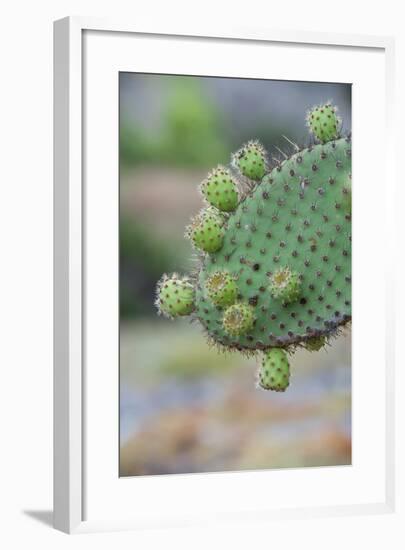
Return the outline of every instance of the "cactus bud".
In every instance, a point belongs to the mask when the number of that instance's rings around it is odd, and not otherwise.
[[[201,211],[192,221],[191,225],[186,228],[186,235],[193,243],[195,247],[208,253],[212,253],[220,250],[223,244],[224,232],[223,226],[225,222],[219,212],[212,208],[208,208]]]
[[[282,267],[275,271],[270,278],[270,292],[273,298],[280,301],[284,304],[289,304],[296,301],[299,297],[301,292],[301,281],[297,272],[291,271],[289,267]]]
[[[238,170],[246,177],[252,180],[259,181],[262,179],[266,172],[267,160],[265,151],[261,144],[257,141],[250,141],[239,150],[233,157],[233,163]]]
[[[305,343],[305,348],[309,351],[319,351],[326,344],[326,340],[325,336],[321,336],[319,337],[315,337],[308,339]]]
[[[239,199],[238,195],[237,184],[228,170],[220,165],[216,169],[215,168],[201,184],[200,189],[207,202],[222,211],[226,212],[230,212],[236,209]]]
[[[262,389],[280,392],[284,392],[289,385],[290,373],[290,368],[286,352],[280,348],[273,348],[264,354],[261,365],[258,372],[258,384]]]
[[[324,143],[333,140],[337,138],[340,130],[341,120],[336,113],[337,113],[337,108],[330,103],[326,103],[326,104],[314,107],[307,115],[307,124],[312,134],[316,137],[319,142]]]
[[[194,309],[194,296],[195,294],[193,285],[188,277],[180,277],[176,274],[172,274],[171,276],[164,275],[158,283],[157,286],[157,297],[155,303],[160,313],[171,318],[179,316],[189,315]]]
[[[223,326],[225,331],[232,336],[240,336],[246,334],[253,326],[255,318],[254,319],[253,307],[241,303],[237,303],[226,309],[223,318]]]
[[[238,293],[238,288],[234,277],[224,271],[217,271],[208,277],[205,286],[208,296],[212,303],[218,306],[228,306],[235,303]]]

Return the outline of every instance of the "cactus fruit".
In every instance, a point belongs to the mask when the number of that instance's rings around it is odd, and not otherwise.
[[[208,277],[205,284],[209,300],[215,305],[220,306],[232,305],[236,300],[238,293],[238,288],[233,276],[224,271],[217,271]]]
[[[264,149],[258,141],[250,141],[237,152],[233,157],[233,163],[243,176],[255,181],[260,181],[266,172],[267,156]]]
[[[191,281],[188,277],[180,277],[176,274],[174,274],[170,277],[164,275],[158,284],[158,288],[156,304],[161,313],[170,318],[181,316],[188,315],[194,310],[194,296],[195,294],[194,287]]]
[[[337,138],[341,124],[341,121],[337,114],[337,109],[330,103],[326,103],[326,104],[314,107],[307,115],[307,122],[310,130],[319,142],[324,143]]]
[[[282,349],[278,348],[273,348],[264,354],[261,365],[258,372],[258,384],[262,389],[280,392],[284,392],[289,385],[290,375],[290,368],[286,352]]]
[[[186,228],[186,236],[191,240],[196,248],[209,253],[217,252],[222,247],[224,234],[223,225],[224,221],[219,212],[216,212],[213,208],[208,208],[201,211],[192,221],[191,225]]]
[[[172,317],[190,309],[192,318],[200,321],[210,340],[222,349],[253,353],[269,353],[276,349],[292,352],[299,346],[314,350],[323,345],[351,320],[351,135],[340,136],[340,122],[332,105],[327,104],[311,111],[316,120],[310,127],[320,143],[302,149],[288,140],[295,148],[289,155],[269,166],[266,153],[258,141],[250,142],[232,157],[232,169],[217,168],[202,185],[202,192],[210,205],[194,219],[187,233],[198,253],[199,267],[186,283],[195,285],[193,298],[188,286],[188,305],[179,313],[173,302],[167,303],[161,299],[161,284],[158,289],[160,308]],[[321,115],[332,121],[320,127]],[[237,195],[239,201],[236,207],[233,201]],[[224,198],[229,195],[233,199],[228,202]],[[211,193],[217,187],[219,195]]]
[[[299,273],[291,271],[289,267],[284,267],[276,270],[270,277],[270,292],[273,298],[277,300],[281,300],[284,305],[293,303],[299,298],[301,290],[301,281],[299,277]]]
[[[219,165],[201,184],[200,189],[204,197],[208,203],[222,211],[227,212],[235,210],[238,204],[239,200],[237,184],[229,171],[225,168]]]
[[[316,337],[308,339],[305,344],[305,348],[309,351],[318,351],[323,347],[324,347],[326,343],[326,339],[325,336],[318,336],[320,337]]]
[[[254,317],[253,307],[249,305],[239,303],[231,306],[225,310],[222,323],[224,331],[228,334],[232,336],[238,337],[245,334],[251,330],[253,326],[255,318]]]

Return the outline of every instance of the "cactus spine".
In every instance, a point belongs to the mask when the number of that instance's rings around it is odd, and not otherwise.
[[[298,345],[316,352],[351,319],[351,136],[340,136],[341,123],[332,104],[328,103],[310,111],[307,120],[310,129],[319,143],[302,149],[297,146],[286,159],[269,166],[265,149],[256,141],[250,142],[232,156],[232,169],[217,167],[201,185],[201,191],[209,206],[195,217],[186,233],[197,251],[200,263],[197,273],[191,278],[175,278],[176,284],[163,287],[172,291],[162,295],[162,283],[158,284],[158,301],[160,309],[171,317],[190,314],[201,323],[210,339],[224,349],[251,353],[264,352],[264,361],[268,367],[269,357],[281,357],[285,350],[292,353]],[[263,374],[263,387],[276,390]],[[173,298],[174,289],[181,293]]]

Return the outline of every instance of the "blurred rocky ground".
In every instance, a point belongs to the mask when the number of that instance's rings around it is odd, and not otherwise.
[[[219,354],[215,349],[209,349],[199,329],[183,323],[163,323],[156,324],[128,323],[121,327],[121,446],[120,463],[122,476],[198,472],[223,471],[351,464],[351,411],[350,336],[341,336],[325,351],[314,353],[299,350],[291,359],[292,373],[290,386],[285,393],[264,392],[255,387],[256,359],[243,359],[239,354]]]

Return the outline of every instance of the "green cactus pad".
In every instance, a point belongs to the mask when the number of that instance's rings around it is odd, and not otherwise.
[[[214,304],[218,306],[227,306],[235,303],[238,293],[238,288],[234,277],[224,271],[216,271],[206,280],[206,289],[209,300]]]
[[[326,103],[326,104],[314,107],[307,115],[307,122],[310,130],[320,143],[325,143],[338,137],[341,123],[341,121],[337,114],[337,109],[330,103]]]
[[[323,145],[317,145],[298,152],[273,169],[239,205],[235,212],[230,214],[224,229],[225,233],[221,250],[204,259],[199,274],[199,280],[196,290],[196,315],[214,339],[223,346],[244,350],[252,350],[282,347],[304,342],[311,337],[331,334],[351,319],[351,216],[342,205],[344,188],[349,180],[351,171],[350,138],[343,138]],[[222,312],[205,300],[205,280],[217,270],[223,270],[238,278],[239,300],[254,307],[256,323],[245,335],[232,335],[226,332],[221,325]],[[298,274],[301,282],[301,294],[297,301],[287,304],[273,298],[269,290],[269,280],[283,265]]]
[[[245,334],[252,329],[254,322],[254,316],[253,307],[244,304],[238,303],[227,308],[223,316],[223,327],[225,332],[233,336],[239,336]]]
[[[305,344],[305,348],[309,351],[318,351],[323,347],[324,347],[326,343],[326,339],[325,336],[319,336],[321,337],[316,337],[308,339]]]
[[[282,349],[274,348],[264,354],[261,365],[258,372],[258,384],[262,389],[280,392],[284,392],[289,385],[290,375],[290,368],[286,352]]]
[[[289,267],[283,267],[276,270],[270,277],[270,293],[274,299],[279,300],[284,304],[289,304],[298,300],[301,290],[301,281],[299,277],[299,273],[291,271]]]
[[[203,210],[192,220],[192,224],[186,228],[186,235],[193,243],[197,249],[210,253],[216,252],[221,249],[223,243],[224,231],[224,221],[219,212],[211,208]]]
[[[189,315],[194,310],[194,296],[195,294],[194,287],[189,277],[179,277],[176,273],[170,276],[164,275],[157,285],[157,292],[156,305],[160,313],[171,318],[179,316]]]
[[[200,189],[204,197],[208,203],[222,211],[227,212],[233,211],[237,207],[239,198],[237,185],[229,170],[219,165],[215,170],[212,171],[206,179],[201,184]]]
[[[266,172],[266,153],[264,149],[258,141],[250,141],[239,150],[233,157],[233,164],[240,172],[244,176],[254,181],[258,181],[262,179]]]

